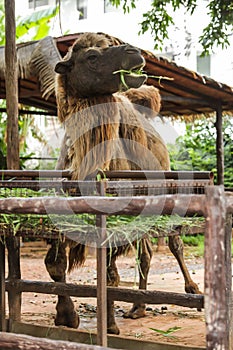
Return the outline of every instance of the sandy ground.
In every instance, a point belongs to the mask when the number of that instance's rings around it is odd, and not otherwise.
[[[116,320],[122,336],[131,337],[146,340],[173,343],[192,346],[205,346],[205,322],[204,311],[200,311],[173,305],[148,305],[146,317],[135,320],[124,319],[123,315],[125,311],[129,310],[131,304],[120,302],[115,303]],[[184,284],[182,275],[175,259],[169,252],[163,253],[154,252],[149,277],[148,290],[155,290],[179,292],[184,292]],[[54,321],[56,300],[56,295],[48,295],[29,293],[24,293],[22,303],[22,321],[31,323],[52,326]],[[21,262],[22,278],[29,280],[51,281],[51,280],[45,268],[43,260],[46,253],[46,245],[41,242],[25,243],[21,250],[22,257]],[[81,322],[79,329],[88,331],[92,333],[96,332],[96,300],[84,298],[72,298],[79,313]],[[121,282],[120,286],[128,288],[137,288],[138,276],[138,272],[135,266],[135,257],[133,253],[130,256],[118,258],[118,267],[121,278]],[[84,266],[68,275],[67,282],[82,284],[96,284],[96,261],[93,256],[89,256],[86,261]],[[186,262],[194,280],[198,284],[199,289],[203,290],[203,259],[195,257],[190,249],[186,247],[185,252]],[[163,335],[151,328],[165,331],[174,327],[180,327],[179,329],[168,336]]]

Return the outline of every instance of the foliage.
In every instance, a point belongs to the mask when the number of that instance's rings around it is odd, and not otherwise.
[[[186,247],[188,246],[191,250],[191,254],[198,257],[202,257],[204,256],[205,242],[205,235],[203,234],[198,234],[196,235],[182,235],[181,237]],[[231,247],[232,257],[233,255],[233,243],[232,241]],[[186,250],[187,252],[187,249]]]
[[[19,131],[19,141],[20,157],[21,159],[20,164],[20,168],[24,168],[24,161],[23,159],[26,154],[28,158],[34,155],[32,154],[28,154],[28,148],[27,138],[30,131],[33,138],[43,144],[46,144],[46,140],[45,140],[43,135],[36,124],[34,116],[30,115],[19,115],[18,119]],[[5,156],[7,151],[6,136],[6,131],[7,117],[6,113],[0,113],[0,169],[6,169],[6,158]],[[1,101],[0,105],[3,108],[7,107],[5,101]]]
[[[59,159],[60,152],[60,148],[56,148],[54,149],[53,147],[49,147],[49,145],[47,142],[46,146],[49,148],[47,157],[50,159],[43,159],[43,155],[39,162],[37,166],[34,168],[39,170],[41,169],[48,170],[54,170],[56,167],[58,157]]]
[[[0,45],[3,45],[5,41],[5,14],[3,1],[0,1]]]
[[[151,0],[151,7],[147,12],[143,13],[143,21],[140,23],[141,29],[139,33],[146,33],[149,29],[154,39],[155,45],[155,49],[162,49],[164,39],[168,38],[168,27],[174,24],[173,17],[173,12],[184,6],[188,14],[193,14],[197,7],[197,0],[167,0],[163,1],[159,0]],[[232,34],[233,24],[233,0],[227,0],[223,1],[215,0],[208,0],[207,9],[209,17],[209,24],[204,28],[199,40],[203,48],[203,54],[208,55],[215,45],[219,45],[223,48],[227,47],[229,43],[228,37]],[[138,0],[109,0],[113,5],[118,6],[122,5],[125,13],[130,11],[132,9],[136,8]]]
[[[20,39],[26,34],[28,34],[28,31],[33,28],[35,29],[35,35],[30,39],[34,40],[38,40],[43,38],[48,35],[50,28],[49,21],[55,16],[56,16],[59,10],[58,6],[54,6],[56,7],[50,7],[44,10],[35,11],[31,14],[23,18],[20,18],[16,26],[16,39]]]
[[[204,234],[199,234],[195,235],[185,235],[181,236],[182,240],[186,247],[187,246],[192,247],[192,255],[200,257],[203,257],[204,255],[204,242],[205,238]]]
[[[21,42],[25,40],[24,38],[25,36],[30,37],[30,40],[38,40],[43,38],[48,35],[50,27],[50,20],[58,14],[59,10],[59,6],[54,6],[44,10],[34,11],[33,13],[22,18],[18,18],[16,22],[16,41]],[[0,45],[5,45],[5,15],[4,4],[0,0]],[[34,28],[34,34],[30,36],[30,30]]]
[[[216,130],[214,126],[214,121],[211,119],[202,119],[194,122],[194,123],[186,123],[186,131],[184,135],[177,138],[175,145],[168,145],[170,156],[172,170],[182,170],[205,171],[213,171],[216,179]],[[233,122],[232,117],[224,117],[223,120],[224,146],[225,165],[224,169],[225,183],[225,187],[233,187],[233,176],[232,172],[233,164],[233,144],[232,140],[233,130]]]
[[[16,26],[16,39],[18,42],[24,40],[24,36],[29,34],[30,29],[34,29],[34,35],[29,38],[32,40],[38,40],[44,37],[48,34],[50,27],[49,23],[52,18],[57,15],[59,9],[58,5],[54,7],[50,7],[45,10],[35,11],[31,14],[22,18],[18,18]],[[20,167],[23,168],[24,166],[23,156],[27,155],[28,157],[34,154],[28,154],[28,145],[26,140],[30,130],[33,138],[45,144],[45,140],[37,125],[35,121],[34,116],[28,115],[24,115],[19,117],[19,134],[20,150],[21,162]],[[6,148],[6,123],[7,117],[5,113],[0,113],[0,169],[6,168],[6,161],[5,156],[7,151]],[[5,17],[4,2],[0,0],[0,45],[5,45]],[[0,106],[4,108],[6,107],[5,101],[1,101]]]
[[[230,44],[229,41],[229,35],[232,35],[233,23],[233,1],[231,0],[220,1],[216,0],[211,0],[208,5],[208,9],[211,17],[210,23],[203,29],[203,33],[200,37],[200,41],[204,48],[206,53],[210,55],[210,52],[213,47],[214,42],[223,49]]]

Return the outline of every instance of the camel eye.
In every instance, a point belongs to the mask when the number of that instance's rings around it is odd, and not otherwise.
[[[94,63],[95,63],[98,57],[96,54],[92,54],[88,56],[87,59],[89,62]]]
[[[100,52],[99,54],[98,50],[90,49],[92,50],[88,50],[86,53],[85,58],[88,62],[90,64],[95,64],[97,62],[99,55],[100,57]]]

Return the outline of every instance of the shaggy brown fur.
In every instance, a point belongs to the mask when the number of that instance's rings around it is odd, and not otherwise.
[[[169,170],[169,155],[165,144],[159,135],[150,124],[149,118],[153,117],[159,112],[161,102],[158,90],[152,86],[143,85],[146,77],[127,74],[123,77],[130,89],[124,92],[119,73],[115,73],[121,69],[129,71],[143,66],[145,62],[138,49],[128,45],[113,46],[111,38],[102,34],[84,33],[77,40],[69,51],[64,60],[58,63],[55,69],[57,73],[56,92],[59,119],[65,126],[65,135],[58,167],[69,167],[72,171],[73,179],[84,179],[98,169],[111,170],[145,169],[150,170]],[[140,275],[140,288],[146,288],[148,274],[152,251],[149,240],[141,239],[141,247],[140,260],[142,275]],[[119,277],[116,266],[116,256],[126,252],[129,246],[123,246],[111,252],[107,260],[108,274],[108,285],[117,286],[119,282]],[[85,258],[85,247],[77,243],[70,248],[69,263],[69,270],[83,262]],[[180,237],[169,239],[169,244],[180,265],[183,266],[182,246]],[[108,301],[108,332],[113,333],[119,333],[114,317],[113,303]],[[144,315],[144,305],[138,304],[129,312],[128,316],[134,318]],[[47,259],[47,268],[52,278],[58,280],[58,275],[51,263],[51,259]],[[181,269],[184,273],[186,285],[190,284],[191,279],[186,269]],[[56,319],[59,325],[64,318],[64,307]],[[73,320],[73,309],[68,302],[66,311],[71,313]],[[60,268],[60,279],[65,281],[64,270]],[[191,292],[199,292],[195,284]],[[65,323],[70,326],[73,321]],[[61,255],[64,250],[60,249]]]

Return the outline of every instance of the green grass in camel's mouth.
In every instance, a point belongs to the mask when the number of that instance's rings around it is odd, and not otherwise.
[[[165,77],[161,76],[147,75],[147,73],[143,71],[143,68],[141,67],[137,69],[128,70],[122,69],[113,72],[113,74],[118,74],[119,72],[122,85],[127,89],[129,89],[129,86],[126,84],[125,79],[125,75],[128,75],[134,77],[144,76],[146,80],[148,78],[153,78],[158,80],[160,86],[160,82],[162,79],[169,80],[173,80],[173,78]]]
[[[126,84],[125,79],[125,75],[134,76],[132,77],[144,76],[146,80],[147,78],[147,74],[144,72],[143,72],[142,68],[138,68],[140,69],[135,69],[129,70],[121,69],[113,72],[113,74],[117,74],[118,73],[120,74],[120,78],[123,86],[127,89],[129,89],[129,86]]]

